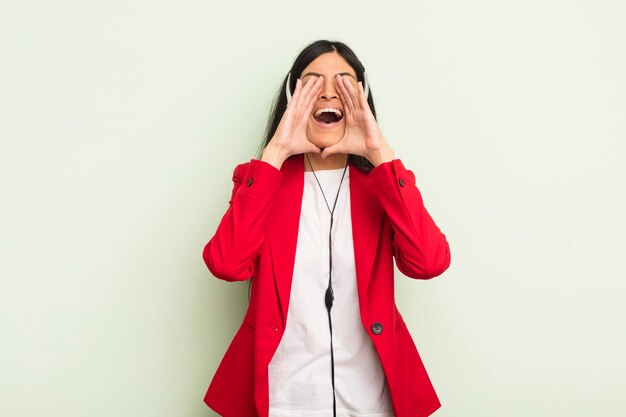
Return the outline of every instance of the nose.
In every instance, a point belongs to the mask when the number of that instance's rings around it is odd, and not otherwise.
[[[326,100],[338,98],[338,94],[336,90],[334,78],[330,77],[324,77],[324,82],[319,94],[319,98],[328,99]]]

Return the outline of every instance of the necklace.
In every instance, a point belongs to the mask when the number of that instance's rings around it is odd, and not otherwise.
[[[333,416],[336,417],[336,405],[334,369],[334,357],[332,335],[332,329],[331,310],[334,299],[334,294],[332,286],[332,229],[334,217],[334,213],[345,174],[348,166],[349,158],[346,159],[346,164],[344,168],[339,186],[332,209],[330,207],[327,200],[320,183],[309,159],[308,154],[305,154],[323,197],[330,214],[329,241],[329,280],[327,289],[325,295],[325,303],[328,315],[329,328],[330,332],[331,373],[331,377],[333,392]]]

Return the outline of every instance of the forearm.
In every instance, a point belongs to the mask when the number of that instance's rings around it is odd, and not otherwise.
[[[446,237],[435,223],[425,207],[420,192],[415,183],[415,178],[412,172],[406,169],[399,158],[379,165],[370,173],[373,183],[373,191],[378,197],[390,221],[394,233],[393,244],[394,254],[398,268],[406,275],[415,278],[427,279],[441,274],[447,269],[450,263],[450,251]]]
[[[281,166],[288,157],[289,156],[286,151],[279,148],[273,145],[269,144],[264,150],[262,154],[261,161],[267,162],[269,164],[280,170]]]
[[[264,161],[252,160],[246,172],[241,174],[241,183],[232,197],[230,205],[220,222],[214,235],[206,245],[203,251],[203,258],[211,273],[218,278],[230,281],[236,281],[247,280],[253,276],[255,268],[255,260],[258,255],[265,236],[266,225],[271,209],[274,197],[284,174]]]
[[[386,147],[380,149],[374,152],[370,153],[366,158],[376,167],[382,163],[389,162],[395,159],[395,155],[393,151],[390,147],[386,146]]]

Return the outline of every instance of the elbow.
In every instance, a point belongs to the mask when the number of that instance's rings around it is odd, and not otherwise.
[[[241,266],[241,264],[233,261],[231,258],[226,256],[211,245],[211,240],[205,246],[202,253],[203,259],[207,267],[213,276],[219,279],[230,282],[245,281],[252,277],[253,273],[253,269],[252,266]]]
[[[449,268],[451,261],[450,249],[448,244],[445,240],[431,255],[422,257],[419,261],[411,262],[404,258],[401,262],[397,262],[398,269],[405,275],[411,278],[417,279],[428,280],[441,275]]]
[[[430,262],[428,262],[426,271],[426,277],[423,279],[431,279],[441,275],[449,268],[451,262],[451,258],[449,244],[445,240],[439,247],[435,254],[430,258]]]
[[[431,279],[441,275],[449,268],[451,260],[450,252],[448,244],[446,243],[441,254],[435,258],[431,261],[427,270],[427,279]]]
[[[450,245],[448,245],[448,242],[444,241],[435,255],[431,258],[427,268],[426,273],[427,279],[435,278],[444,273],[450,266]]]

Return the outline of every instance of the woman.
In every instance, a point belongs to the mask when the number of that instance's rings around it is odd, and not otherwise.
[[[441,406],[394,299],[394,258],[399,270],[411,278],[426,279],[442,274],[450,264],[450,252],[446,238],[426,211],[413,173],[405,168],[389,146],[376,123],[373,99],[362,64],[350,48],[341,42],[317,41],[306,47],[296,59],[283,84],[271,115],[261,157],[235,167],[233,178],[234,185],[228,209],[203,252],[204,262],[215,277],[229,281],[252,280],[250,302],[243,321],[221,362],[203,400],[223,417],[285,416],[426,417]]]

